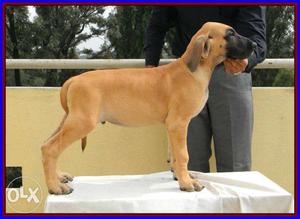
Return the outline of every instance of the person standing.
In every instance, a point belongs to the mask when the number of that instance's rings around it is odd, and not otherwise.
[[[241,35],[247,37],[256,43],[257,47],[253,53],[248,59],[238,60],[227,59],[223,63],[216,67],[212,76],[209,86],[209,98],[203,110],[195,117],[191,121],[189,125],[187,139],[189,155],[188,169],[196,171],[206,172],[210,172],[209,160],[211,156],[211,141],[213,137],[218,172],[247,171],[251,170],[251,146],[253,123],[253,111],[251,70],[259,63],[265,59],[266,51],[266,24],[265,19],[266,7],[262,6],[155,6],[152,11],[151,17],[146,32],[144,49],[146,66],[151,67],[158,66],[164,42],[165,35],[171,27],[175,27],[176,32],[174,41],[172,45],[172,52],[175,57],[180,57],[184,52],[193,35],[199,30],[204,23],[209,22],[217,22],[224,23],[232,27]]]

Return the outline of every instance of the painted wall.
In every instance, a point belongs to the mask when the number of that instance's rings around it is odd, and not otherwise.
[[[167,156],[167,144],[166,131],[162,125],[137,128],[120,127],[106,123],[105,125],[100,125],[88,137],[88,144],[86,150],[82,153],[79,141],[70,146],[60,158],[59,165],[61,169],[75,175],[142,174],[168,170],[168,166],[166,162]],[[43,192],[42,204],[33,211],[42,213],[47,192],[43,177],[41,159],[40,146],[58,125],[63,115],[60,105],[58,88],[6,88],[6,166],[23,166],[23,175],[33,177],[41,185]],[[293,194],[294,190],[294,88],[253,88],[255,121],[254,125],[253,148],[253,170],[259,171]],[[26,209],[28,203],[23,200],[14,205],[15,209]],[[211,158],[212,170],[215,170],[214,158]],[[7,212],[15,212],[15,211],[7,205]]]

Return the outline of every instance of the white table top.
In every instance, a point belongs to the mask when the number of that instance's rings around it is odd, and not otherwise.
[[[47,197],[45,208],[45,213],[293,213],[293,199],[292,195],[270,180],[258,172],[209,173],[204,173],[194,172],[199,180],[206,187],[200,192],[184,192],[180,191],[177,181],[174,181],[170,171],[143,175],[109,176],[85,176],[75,177],[73,182],[69,183],[74,190],[72,194],[59,196],[51,195]]]

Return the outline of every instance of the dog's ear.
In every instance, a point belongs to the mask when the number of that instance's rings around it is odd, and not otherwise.
[[[208,37],[205,37],[205,42],[204,40],[202,51],[201,58],[204,59],[208,58],[208,57],[210,50],[210,42]]]
[[[192,72],[196,70],[199,63],[201,59],[205,59],[208,57],[210,50],[210,42],[208,37],[204,35],[202,35],[196,39],[191,49],[191,51],[188,57],[187,64],[188,67]]]

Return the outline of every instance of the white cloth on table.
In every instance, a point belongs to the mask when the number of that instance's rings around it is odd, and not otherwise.
[[[45,213],[291,213],[294,211],[293,206],[293,199],[292,195],[270,180],[258,172],[253,171],[249,172],[213,173],[207,173],[193,172],[200,181],[205,187],[201,192],[184,192],[179,190],[178,182],[173,180],[172,173],[170,171],[143,175],[107,176],[85,176],[75,177],[73,182],[69,183],[74,190],[72,194],[56,196],[54,195],[49,195],[46,200],[45,209]]]

